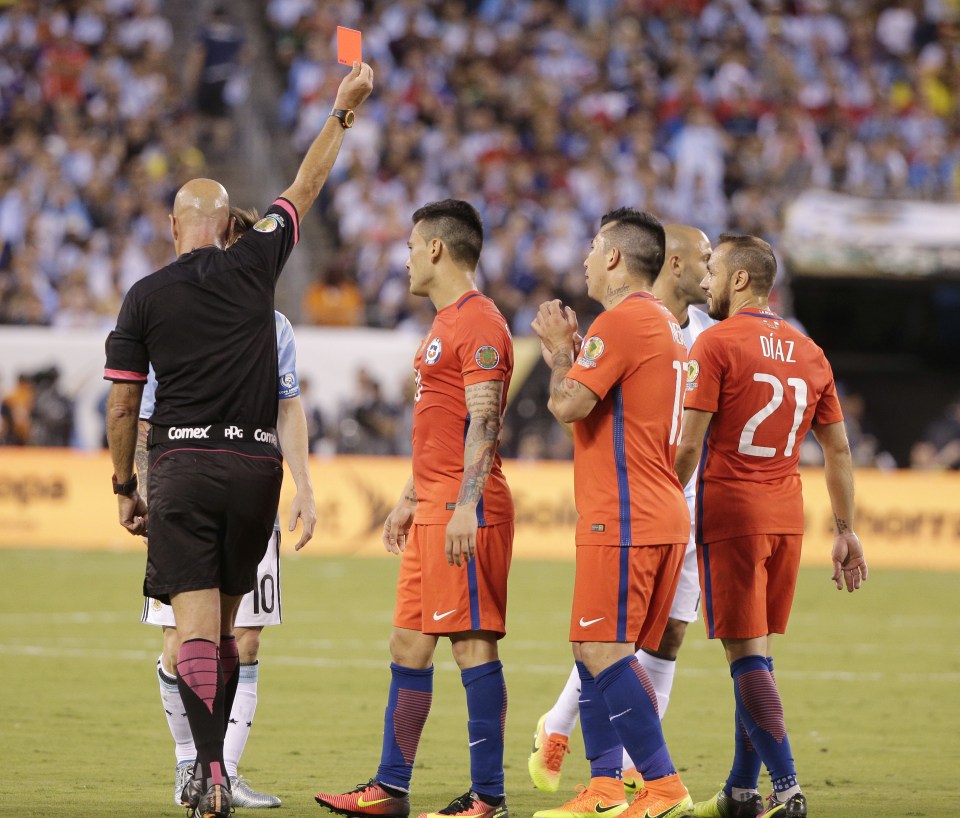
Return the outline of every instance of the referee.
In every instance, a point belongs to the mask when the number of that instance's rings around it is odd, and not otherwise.
[[[105,379],[112,381],[107,410],[107,437],[114,468],[113,489],[118,498],[120,524],[134,535],[147,533],[147,505],[137,492],[134,462],[139,404],[151,361],[157,377],[156,404],[150,438],[150,527],[144,594],[172,604],[182,642],[177,659],[177,680],[197,750],[195,773],[181,796],[196,818],[226,818],[232,809],[229,780],[224,769],[223,738],[237,683],[238,652],[232,629],[240,598],[251,590],[273,526],[282,481],[282,461],[275,430],[278,408],[274,291],[277,278],[299,236],[299,223],[326,181],[357,108],[372,91],[372,69],[357,62],[338,88],[334,109],[303,160],[294,181],[242,240],[224,250],[229,228],[229,199],[224,187],[211,179],[194,179],[183,186],[175,198],[170,225],[178,260],[137,282],[126,295],[117,322],[106,343]]]

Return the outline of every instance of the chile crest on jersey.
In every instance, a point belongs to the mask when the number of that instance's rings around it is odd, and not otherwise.
[[[433,365],[440,359],[442,352],[442,343],[440,337],[434,337],[428,344],[424,353],[424,363],[428,365]]]

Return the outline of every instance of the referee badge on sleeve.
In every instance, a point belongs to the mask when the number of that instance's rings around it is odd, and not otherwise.
[[[261,219],[253,226],[253,230],[262,233],[270,233],[275,231],[278,226],[284,226],[283,218],[278,214],[271,213]]]

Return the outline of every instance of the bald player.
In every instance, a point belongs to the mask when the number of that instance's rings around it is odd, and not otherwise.
[[[238,682],[238,651],[234,634],[235,615],[242,596],[252,590],[272,529],[282,481],[282,458],[276,433],[278,368],[274,307],[275,282],[299,237],[299,223],[327,179],[356,109],[373,90],[370,66],[357,63],[339,86],[334,110],[308,151],[291,186],[270,207],[243,240],[228,247],[229,199],[224,187],[212,179],[191,180],[177,193],[170,224],[177,260],[133,285],[123,302],[116,327],[107,338],[105,378],[112,381],[107,413],[107,436],[114,468],[113,489],[118,498],[120,524],[134,535],[148,533],[147,503],[137,493],[134,459],[140,401],[151,362],[157,379],[156,403],[148,439],[150,483],[149,541],[143,594],[171,604],[182,640],[177,657],[177,681],[197,751],[194,773],[180,797],[196,818],[225,818],[232,810],[232,796],[223,756],[225,728]]]
[[[682,328],[685,346],[689,350],[700,333],[715,322],[695,306],[706,302],[706,295],[700,286],[711,252],[711,245],[707,236],[695,226],[671,224],[665,227],[665,261],[650,290],[676,318]],[[664,717],[669,701],[675,674],[676,661],[688,624],[697,619],[700,597],[695,540],[691,532],[685,553],[681,575],[664,633],[657,649],[637,649],[636,657],[648,674],[655,690],[660,718]],[[529,774],[535,786],[542,791],[553,792],[558,790],[563,759],[569,751],[568,739],[579,717],[580,678],[574,666],[561,694],[551,709],[540,718],[535,732],[534,749],[528,761]],[[623,780],[628,792],[634,792],[643,784],[633,762],[624,751],[623,758]],[[685,497],[693,521],[696,481],[692,477],[685,487]],[[547,818],[556,818],[551,810],[543,810]]]

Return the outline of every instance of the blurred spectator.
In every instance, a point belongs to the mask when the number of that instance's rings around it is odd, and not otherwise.
[[[336,449],[335,441],[330,439],[322,412],[312,399],[312,383],[307,377],[300,378],[301,401],[307,419],[308,448],[310,453],[328,456],[334,454]]]
[[[895,468],[897,464],[890,453],[882,450],[876,436],[872,431],[866,411],[866,403],[862,395],[841,390],[840,402],[852,455],[854,467],[880,468],[887,470]]]
[[[199,138],[205,142],[209,139],[213,153],[221,155],[230,144],[233,131],[232,109],[246,97],[246,78],[243,67],[248,58],[244,47],[245,37],[239,25],[232,20],[227,4],[217,4],[198,34],[196,42],[187,59],[186,76],[186,89],[193,96],[196,107],[202,118],[202,129]]]
[[[342,265],[337,264],[329,267],[320,278],[311,282],[304,295],[303,306],[303,316],[306,322],[317,325],[346,327],[363,325],[365,318],[365,303],[362,292],[355,282],[349,280]]]
[[[929,425],[920,441],[914,445],[911,451],[911,468],[927,470],[960,470],[960,396],[947,406],[943,414]]]
[[[357,391],[353,402],[344,407],[340,420],[337,450],[340,453],[382,455],[397,454],[396,436],[401,410],[383,398],[380,384],[363,367],[357,371]]]
[[[31,416],[35,391],[33,380],[29,375],[22,373],[18,376],[17,383],[11,391],[5,395],[0,403],[0,417],[2,421],[0,428],[0,441],[5,445],[28,445],[32,436],[32,420]]]
[[[59,385],[59,372],[54,366],[34,373],[24,373],[19,376],[16,386],[0,401],[0,441],[3,445],[70,446],[73,432],[73,404],[61,391]]]

